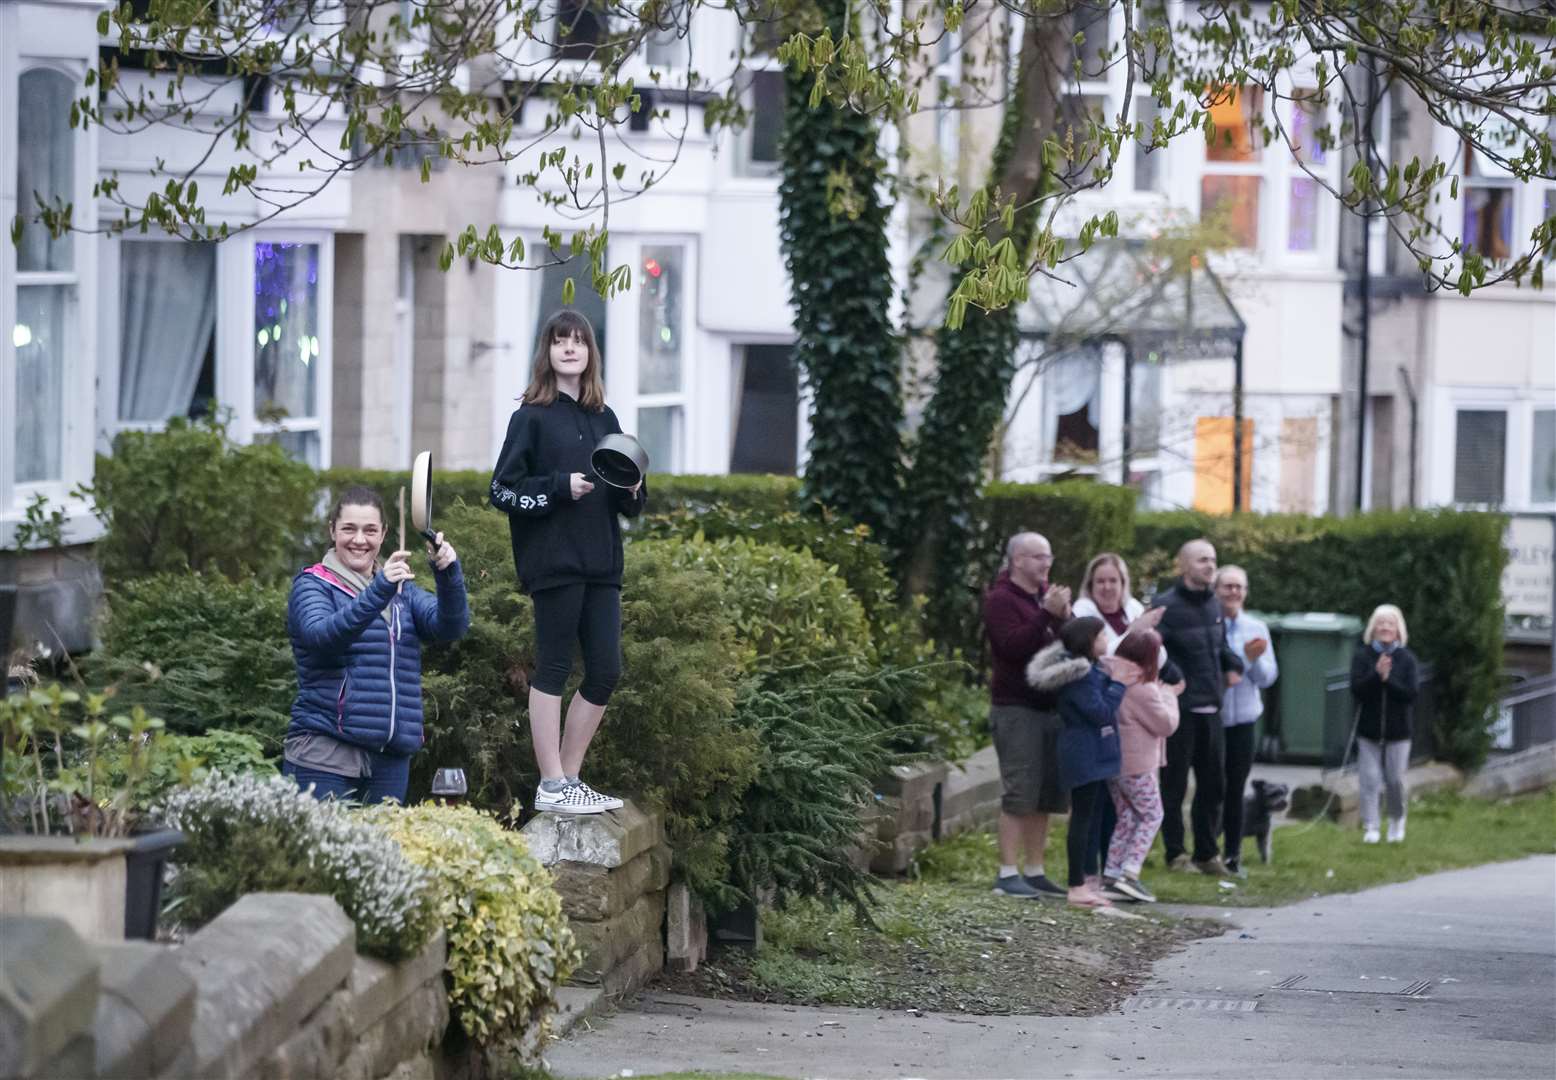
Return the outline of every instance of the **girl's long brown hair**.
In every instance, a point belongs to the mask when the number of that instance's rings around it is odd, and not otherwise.
[[[586,317],[572,309],[561,309],[551,315],[541,329],[532,365],[532,377],[522,399],[526,404],[549,405],[555,402],[558,393],[556,377],[550,361],[550,347],[558,338],[577,337],[587,346],[588,362],[580,381],[580,405],[587,410],[600,412],[606,404],[602,378],[603,360],[591,325]]]
[[[1135,663],[1141,670],[1142,683],[1156,682],[1159,677],[1159,662],[1162,639],[1155,630],[1148,629],[1130,632],[1118,644],[1113,655]]]

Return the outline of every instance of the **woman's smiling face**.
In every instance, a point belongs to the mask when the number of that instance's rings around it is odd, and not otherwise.
[[[331,537],[337,557],[350,569],[365,576],[371,575],[385,537],[384,524],[378,508],[368,505],[347,504],[341,507],[338,517],[331,527]]]

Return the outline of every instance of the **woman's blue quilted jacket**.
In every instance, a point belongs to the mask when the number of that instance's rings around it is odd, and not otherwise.
[[[437,596],[406,582],[401,593],[380,571],[362,593],[354,595],[323,567],[308,567],[295,577],[290,596],[288,624],[298,673],[299,692],[291,710],[291,730],[318,732],[372,751],[410,756],[424,743],[421,683],[421,642],[457,640],[469,629],[470,617],[462,571],[457,561],[436,575]],[[387,607],[391,615],[387,621],[381,614]]]

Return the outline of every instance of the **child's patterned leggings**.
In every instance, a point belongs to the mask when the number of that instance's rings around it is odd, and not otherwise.
[[[1156,771],[1118,777],[1107,781],[1117,816],[1117,822],[1107,854],[1105,874],[1112,877],[1138,877],[1164,816]]]

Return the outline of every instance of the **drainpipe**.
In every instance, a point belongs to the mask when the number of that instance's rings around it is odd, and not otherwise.
[[[1365,451],[1367,431],[1368,379],[1370,334],[1370,218],[1371,196],[1363,201],[1360,300],[1361,305],[1357,419],[1356,424],[1356,450],[1354,508],[1358,513],[1364,510],[1364,489]],[[1373,120],[1376,106],[1377,88],[1375,71],[1370,56],[1367,61],[1367,90],[1362,153],[1370,174],[1372,167]]]
[[[1413,509],[1416,505],[1417,475],[1418,405],[1417,397],[1409,370],[1401,364],[1398,368],[1398,373],[1403,383],[1409,406],[1409,459],[1408,506]]]
[[[1242,510],[1242,482],[1245,465],[1243,453],[1244,389],[1244,340],[1240,335],[1234,352],[1234,379],[1233,402],[1234,421],[1233,438],[1233,482],[1232,505],[1234,514]]]

